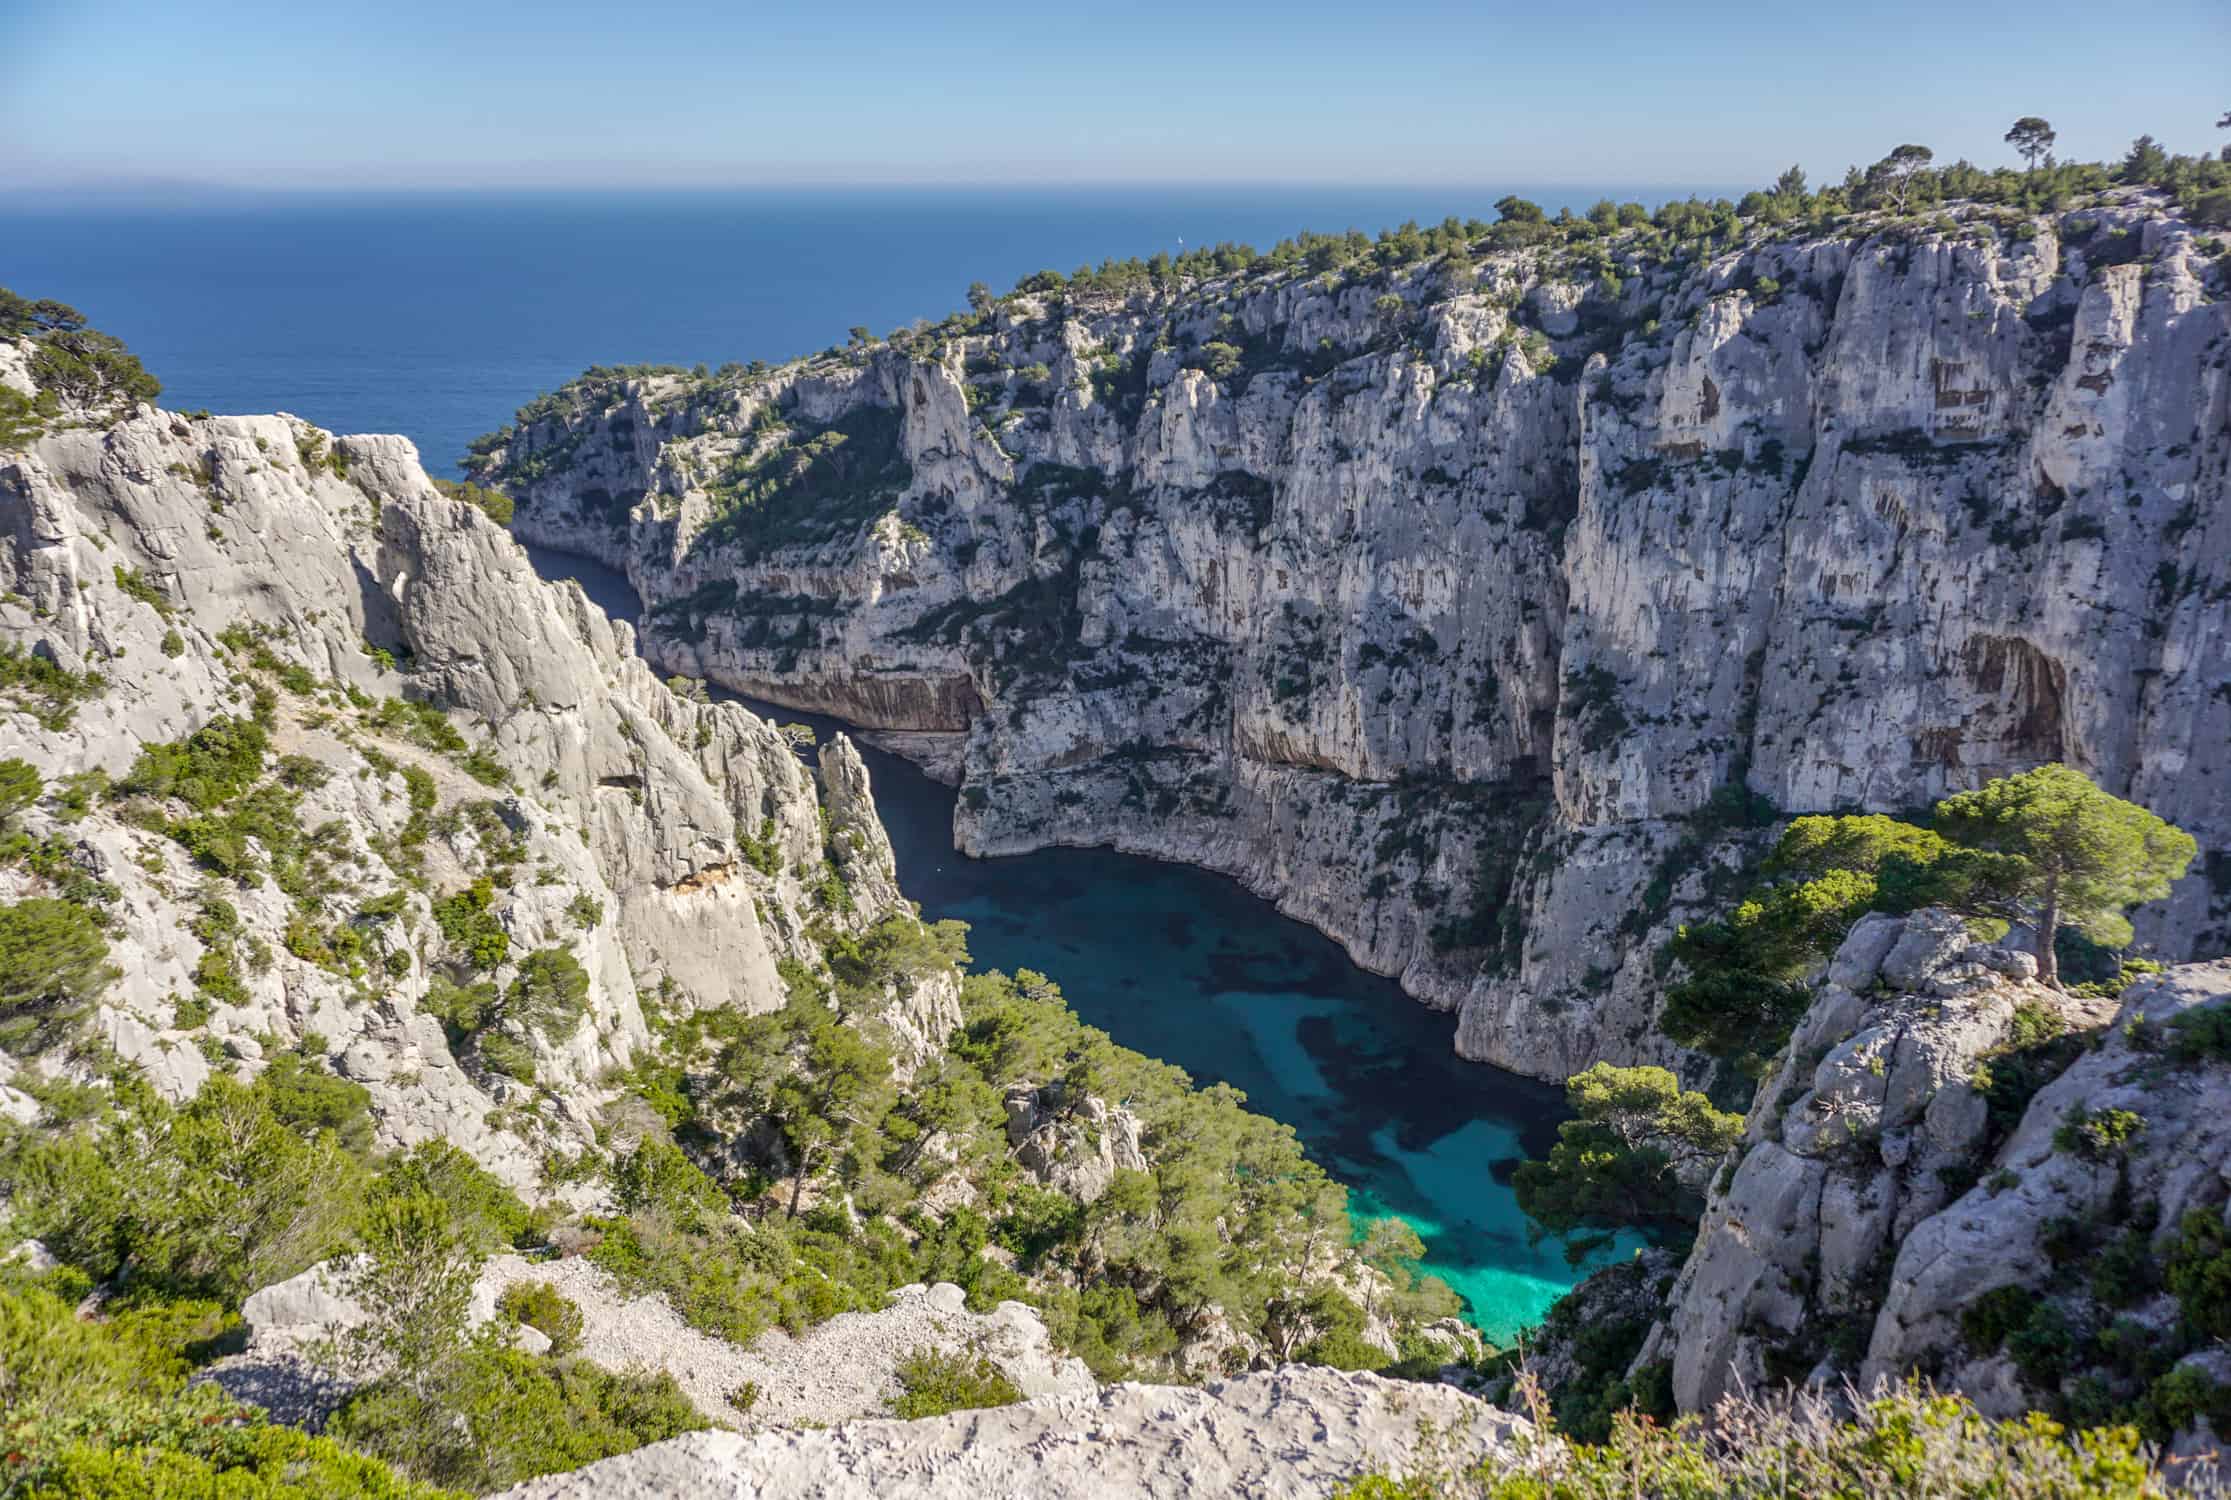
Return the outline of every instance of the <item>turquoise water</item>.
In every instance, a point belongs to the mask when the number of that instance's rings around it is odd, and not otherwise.
[[[980,968],[1036,969],[1054,978],[1077,1013],[1124,1045],[1245,1092],[1253,1108],[1291,1125],[1310,1154],[1350,1188],[1357,1215],[1400,1214],[1428,1246],[1423,1269],[1448,1281],[1486,1335],[1503,1341],[1539,1318],[1578,1277],[1555,1240],[1532,1242],[1507,1181],[1519,1159],[1546,1154],[1563,1111],[1560,1090],[1454,1056],[1451,1018],[1420,1006],[1391,981],[1360,971],[1336,944],[1217,874],[1106,850],[1056,849],[991,860],[968,859],[950,847],[955,794],[902,759],[862,745],[903,888],[931,918],[969,922],[971,952]],[[530,548],[545,576],[577,578],[609,612],[631,617],[638,605],[624,578],[592,563]],[[769,705],[749,705],[779,722],[808,722],[823,736],[841,729],[834,721]]]

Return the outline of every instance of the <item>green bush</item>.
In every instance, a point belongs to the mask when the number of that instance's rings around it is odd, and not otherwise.
[[[2070,1435],[2061,1425],[2035,1413],[2016,1421],[1992,1422],[1964,1400],[1911,1385],[1865,1404],[1844,1420],[1819,1398],[1733,1399],[1715,1411],[1711,1430],[1694,1416],[1666,1426],[1632,1413],[1619,1414],[1605,1443],[1561,1442],[1548,1432],[1517,1436],[1518,1451],[1456,1460],[1430,1450],[1422,1466],[1406,1474],[1367,1473],[1334,1490],[1335,1500],[1632,1500],[1639,1496],[1705,1500],[1758,1500],[1832,1496],[1839,1500],[1999,1500],[2016,1495],[2067,1500],[2168,1500],[2183,1492],[2149,1462],[2134,1427],[2111,1427]]]
[[[93,915],[80,905],[50,897],[34,897],[0,906],[0,1048],[17,1052],[41,1045],[82,1012],[119,973],[107,960],[109,945]]]
[[[1962,1333],[1970,1347],[1980,1354],[1994,1352],[2003,1346],[2008,1336],[2025,1322],[2036,1300],[2036,1292],[2021,1286],[2004,1286],[1984,1293],[1972,1300],[1961,1314]]]
[[[589,977],[570,949],[553,947],[535,951],[520,961],[518,974],[505,996],[504,1015],[554,1042],[570,1036],[586,1012]]]
[[[903,1357],[895,1370],[902,1392],[890,1401],[892,1415],[908,1420],[944,1415],[953,1411],[997,1407],[1021,1401],[1021,1392],[982,1354],[947,1351],[929,1345],[916,1348]]]
[[[2219,1214],[2194,1209],[2185,1213],[2164,1265],[2164,1283],[2177,1298],[2187,1324],[2202,1336],[2217,1339],[2231,1338],[2231,1232]]]
[[[481,1336],[418,1381],[382,1380],[353,1396],[328,1425],[333,1437],[426,1481],[476,1492],[502,1488],[541,1475],[566,1471],[709,1425],[667,1373],[608,1372],[584,1360],[528,1356]]]
[[[2094,1111],[2080,1105],[2071,1108],[2054,1134],[2054,1147],[2093,1162],[2105,1162],[2126,1155],[2146,1129],[2146,1119],[2132,1111],[2121,1109]]]
[[[0,1286],[0,1492],[32,1500],[160,1500],[204,1496],[220,1500],[435,1500],[437,1492],[395,1476],[387,1467],[325,1439],[266,1424],[260,1412],[238,1406],[213,1385],[185,1389],[188,1350],[207,1341],[226,1322],[209,1303],[142,1303],[111,1310],[103,1322],[80,1320],[67,1301],[40,1290],[10,1291]]]
[[[138,1081],[126,1078],[113,1108],[73,1132],[21,1136],[0,1153],[0,1191],[10,1196],[11,1229],[42,1241],[61,1261],[101,1283],[129,1270],[134,1282],[174,1296],[207,1296],[230,1302],[252,1289],[290,1276],[345,1247],[368,1172],[327,1127],[288,1118],[301,1102],[260,1079],[252,1086],[220,1073],[183,1105],[169,1106]]]
[[[98,672],[74,673],[62,668],[46,656],[11,641],[0,641],[0,689],[18,710],[31,714],[41,726],[53,732],[68,727],[80,703],[106,691],[107,679]]]
[[[2215,1004],[2186,1010],[2169,1020],[2169,1054],[2180,1062],[2231,1059],[2231,1005]]]
[[[178,799],[200,813],[216,809],[242,795],[261,774],[269,740],[264,726],[256,720],[220,715],[182,741],[146,745],[116,789],[119,793]]]
[[[479,509],[499,525],[509,527],[514,515],[514,502],[510,497],[497,490],[483,487],[475,483],[451,481],[437,478],[433,482],[442,493],[452,499]]]
[[[463,889],[434,901],[432,915],[443,936],[464,954],[475,969],[493,969],[504,963],[509,953],[509,936],[492,910],[494,895],[492,883],[484,876]]]
[[[548,1281],[516,1282],[506,1287],[498,1302],[499,1311],[521,1324],[535,1328],[549,1338],[551,1354],[562,1356],[577,1351],[583,1334],[584,1320],[579,1307]]]

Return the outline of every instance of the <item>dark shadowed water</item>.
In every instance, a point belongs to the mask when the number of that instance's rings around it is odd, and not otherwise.
[[[1506,1178],[1521,1156],[1546,1154],[1561,1112],[1561,1091],[1453,1055],[1451,1018],[1425,1009],[1388,980],[1360,971],[1336,944],[1218,874],[1102,849],[1055,849],[989,860],[968,859],[950,847],[956,793],[900,758],[862,745],[882,817],[893,842],[901,885],[930,918],[969,922],[971,952],[979,967],[1040,970],[1056,980],[1079,1015],[1125,1045],[1246,1093],[1253,1108],[1291,1125],[1312,1155],[1351,1188],[1357,1214],[1401,1214],[1427,1242],[1426,1269],[1452,1284],[1489,1337],[1506,1338],[1534,1320],[1576,1279],[1556,1241],[1531,1242]],[[575,578],[611,614],[631,619],[639,606],[624,577],[600,565],[535,548],[529,551],[547,578]],[[806,722],[824,737],[843,727],[823,717],[739,699],[776,722]]]

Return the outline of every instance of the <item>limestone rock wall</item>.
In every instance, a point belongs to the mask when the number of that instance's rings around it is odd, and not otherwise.
[[[20,692],[0,700],[0,755],[27,759],[52,788],[91,770],[122,778],[146,743],[183,739],[222,714],[248,714],[256,684],[272,692],[271,758],[303,786],[298,819],[315,836],[315,861],[291,891],[266,873],[236,884],[98,794],[76,818],[47,802],[20,815],[32,838],[58,840],[72,869],[108,885],[111,956],[120,973],[92,1015],[93,1032],[173,1098],[193,1093],[215,1069],[256,1069],[271,1051],[315,1041],[339,1072],[369,1088],[383,1144],[450,1138],[522,1190],[538,1192],[543,1156],[578,1149],[604,1096],[596,1081],[647,1041],[646,1007],[779,1006],[778,958],[812,956],[813,881],[824,857],[819,785],[827,781],[856,909],[838,922],[869,923],[899,902],[871,795],[849,744],[826,746],[819,777],[773,727],[737,707],[672,694],[577,587],[544,585],[513,538],[479,511],[440,494],[403,438],[336,437],[290,416],[192,417],[144,406],[114,423],[68,426],[0,458],[0,641],[106,685],[56,727]],[[531,1081],[459,1054],[426,1002],[444,956],[431,905],[491,867],[509,864],[491,906],[511,956],[490,976],[500,990],[534,949],[565,946],[590,976],[587,1012],[568,1036],[529,1036]],[[236,955],[240,993],[210,1000],[196,973],[215,941]],[[0,1064],[18,1082],[87,1064],[57,1052]],[[410,716],[376,718],[396,698],[437,705],[454,747]],[[0,899],[42,892],[50,883],[19,864],[0,875]],[[213,898],[234,909],[238,926],[222,939],[202,930]],[[420,810],[404,772],[424,773],[435,802]],[[742,840],[766,833],[763,868],[746,860]],[[328,952],[321,937],[347,932],[360,949]]]
[[[1714,1185],[1698,1237],[1636,1366],[1665,1362],[1681,1409],[1705,1410],[1724,1395],[1792,1380],[1861,1388],[1919,1372],[2000,1417],[2074,1400],[2089,1383],[2095,1400],[2136,1401],[2149,1379],[2110,1357],[2126,1326],[2173,1359],[2180,1315],[2157,1278],[2187,1212],[2225,1216],[2231,1178],[2231,1062],[2179,1055],[2175,1018],[2231,1001],[2231,961],[2181,965],[2133,985],[2116,1001],[2064,995],[2037,984],[2029,955],[1970,939],[1958,918],[1930,911],[1861,921],[1830,964],[1774,1075],[1761,1084],[1745,1136]],[[1986,1293],[2021,1288],[2024,1314],[2040,1305],[2066,1345],[2049,1367],[2021,1370],[1996,1341],[1982,1348],[1966,1315]],[[2128,1149],[2091,1150],[2067,1131],[2073,1116],[2121,1110],[2140,1121]],[[2026,1067],[2047,1075],[2027,1100],[2004,1089]],[[2102,1260],[2127,1254],[2131,1271],[2118,1282],[2095,1274]]]
[[[1007,300],[981,323],[754,375],[610,374],[570,386],[474,461],[518,498],[521,533],[623,566],[650,605],[644,650],[662,666],[911,738],[964,781],[955,842],[973,854],[1098,842],[1229,871],[1456,1019],[1461,1052],[1553,1078],[1595,1061],[1679,1060],[1654,1028],[1650,952],[1746,843],[1713,794],[1737,781],[1784,812],[1904,808],[2057,757],[2196,833],[2206,857],[2140,930],[2166,958],[2206,955],[2231,943],[2231,561],[2225,269],[2161,203],[2132,192],[2102,210],[2030,220],[1957,207],[1925,222],[1788,233],[1698,260],[1621,259],[1611,280],[1543,251],[1334,276],[1246,273],[1169,294]],[[804,522],[766,487],[812,444],[851,446],[804,488]]]

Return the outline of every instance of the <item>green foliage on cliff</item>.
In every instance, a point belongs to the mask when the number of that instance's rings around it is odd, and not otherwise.
[[[504,1348],[499,1331],[465,1334],[463,1312],[480,1259],[493,1248],[537,1239],[546,1222],[456,1149],[438,1141],[383,1159],[373,1157],[364,1091],[296,1057],[279,1056],[249,1085],[220,1074],[184,1105],[167,1105],[131,1072],[118,1072],[77,1123],[0,1137],[0,1200],[7,1202],[7,1235],[37,1237],[62,1264],[46,1274],[0,1266],[0,1478],[51,1495],[421,1496],[435,1493],[401,1475],[481,1492],[706,1425],[668,1377],[609,1372],[565,1356],[566,1307],[530,1293],[513,1310],[562,1342],[547,1359]],[[334,1355],[346,1362],[370,1357],[383,1374],[351,1399],[322,1440],[265,1425],[262,1415],[208,1387],[182,1389],[190,1371],[234,1347],[242,1295],[353,1248],[370,1256],[346,1287],[373,1315]],[[96,1322],[69,1316],[68,1306],[97,1284],[108,1292]]]
[[[513,519],[515,507],[511,497],[497,490],[469,482],[459,482],[436,478],[433,484],[447,497],[480,510],[499,525],[508,527]]]
[[[447,1493],[412,1481],[333,1440],[270,1424],[259,1410],[234,1401],[213,1385],[186,1387],[192,1344],[180,1345],[174,1329],[194,1333],[153,1304],[110,1305],[94,1321],[77,1317],[70,1302],[40,1287],[0,1288],[0,1492],[22,1500],[168,1500],[186,1496],[221,1496],[228,1500],[439,1500]]]
[[[1744,1398],[1727,1401],[1706,1420],[1691,1416],[1669,1426],[1623,1411],[1601,1442],[1568,1442],[1537,1405],[1538,1431],[1513,1438],[1516,1449],[1473,1458],[1430,1444],[1424,1461],[1403,1474],[1367,1473],[1335,1490],[1336,1500],[1633,1500],[1637,1497],[1680,1497],[1684,1500],[1907,1500],[1920,1494],[1952,1500],[1999,1500],[2016,1495],[2068,1500],[2173,1500],[2186,1480],[2152,1464],[2135,1429],[2120,1425],[2075,1432],[2037,1413],[2014,1421],[1988,1420],[1965,1400],[1909,1384],[1862,1404],[1846,1418],[1819,1397]]]
[[[1022,1400],[1022,1393],[987,1359],[979,1355],[955,1353],[927,1346],[910,1351],[896,1367],[901,1393],[890,1402],[891,1415],[907,1420],[945,1415],[954,1411],[1004,1406]]]
[[[468,1312],[481,1254],[470,1226],[446,1198],[410,1183],[375,1182],[356,1236],[363,1256],[344,1281],[371,1318],[350,1334],[345,1354],[383,1373],[346,1402],[328,1426],[333,1435],[421,1479],[481,1492],[582,1465],[709,1425],[667,1373],[611,1372],[558,1351],[540,1358],[506,1347],[506,1327],[500,1320],[468,1333]],[[529,1291],[524,1305],[549,1315],[564,1332],[563,1309]]]
[[[39,395],[27,402],[12,390],[6,394],[15,398],[0,408],[0,448],[26,441],[60,411],[55,399],[97,411],[108,411],[130,403],[156,400],[161,386],[117,338],[89,327],[83,313],[52,299],[30,300],[0,287],[0,339],[32,341],[28,370]]]
[[[52,1038],[56,1029],[76,1019],[118,972],[108,961],[109,946],[94,915],[78,903],[47,897],[31,897],[17,902],[0,904],[0,1050],[23,1052]]]
[[[1392,1356],[1360,1340],[1362,1310],[1328,1301],[1307,1274],[1352,1244],[1343,1191],[1303,1155],[1290,1129],[1251,1113],[1231,1088],[1196,1089],[1184,1073],[1119,1046],[1070,1012],[1053,981],[1031,971],[960,978],[961,1025],[938,1055],[902,1081],[892,1067],[893,1038],[877,1015],[890,993],[952,983],[965,956],[960,927],[893,915],[856,937],[827,933],[828,973],[789,968],[790,1004],[769,1016],[707,1011],[677,1025],[629,1081],[687,1150],[653,1139],[620,1157],[614,1181],[627,1218],[603,1222],[595,1259],[631,1284],[663,1292],[693,1324],[741,1339],[777,1320],[798,1329],[840,1311],[878,1307],[891,1289],[911,1281],[954,1281],[980,1310],[1005,1297],[1038,1303],[1057,1339],[1108,1378],[1147,1371],[1204,1328],[1212,1310],[1291,1357],[1378,1367]],[[1015,1161],[1002,1095],[1027,1082],[1064,1158],[1095,1156],[1112,1119],[1087,1109],[1087,1100],[1121,1101],[1137,1120],[1146,1169],[1118,1169],[1090,1204],[1039,1183]],[[1385,1313],[1414,1324],[1455,1310],[1446,1287],[1413,1271],[1415,1242],[1381,1232],[1359,1250],[1388,1274]],[[954,1175],[970,1183],[972,1206],[929,1211],[923,1193]],[[729,1215],[731,1202],[755,1223],[746,1230]],[[721,1166],[719,1185],[697,1163]]]
[[[710,487],[717,518],[707,527],[707,539],[739,548],[749,557],[787,547],[848,538],[891,508],[892,499],[912,481],[900,444],[901,414],[884,407],[861,406],[823,425],[797,419],[779,430],[778,441],[768,450],[738,461]]]
[[[1955,840],[1999,854],[2003,878],[1995,882],[2012,912],[2026,921],[2038,935],[2034,948],[2044,982],[2059,982],[2055,939],[2065,925],[2112,949],[2129,944],[2133,929],[2124,914],[2130,907],[2166,897],[2197,854],[2197,841],[2144,808],[2107,794],[2074,768],[2052,763],[1942,801],[1936,809],[1937,825]]]
[[[98,672],[71,673],[45,655],[11,641],[0,641],[0,697],[9,709],[30,714],[45,730],[56,731],[68,727],[80,703],[99,696],[107,687],[107,679]]]
[[[2126,908],[2164,896],[2197,852],[2194,840],[2144,809],[2103,792],[2071,767],[2050,765],[1944,800],[1928,829],[1881,815],[1801,817],[1792,822],[1761,869],[1766,881],[1722,919],[1683,926],[1670,948],[1686,972],[1668,991],[1661,1025],[1675,1041],[1731,1060],[1752,1074],[1762,1071],[1808,1003],[1805,976],[1833,952],[1853,924],[1868,911],[1906,912],[1935,904],[1986,922],[2025,921],[2038,935],[2080,930],[2118,946],[2131,940]],[[2057,946],[2041,938],[2033,942],[2043,980],[2058,983]]]
[[[1573,1237],[1568,1251],[1575,1263],[1602,1243],[1602,1235],[1581,1233],[1631,1227],[1678,1229],[1693,1224],[1703,1207],[1700,1184],[1742,1134],[1743,1116],[1716,1109],[1702,1093],[1684,1092],[1671,1071],[1654,1067],[1622,1068],[1601,1062],[1567,1081],[1567,1104],[1576,1117],[1559,1126],[1557,1143],[1546,1161],[1526,1161],[1512,1180],[1520,1208],[1547,1232]]]

